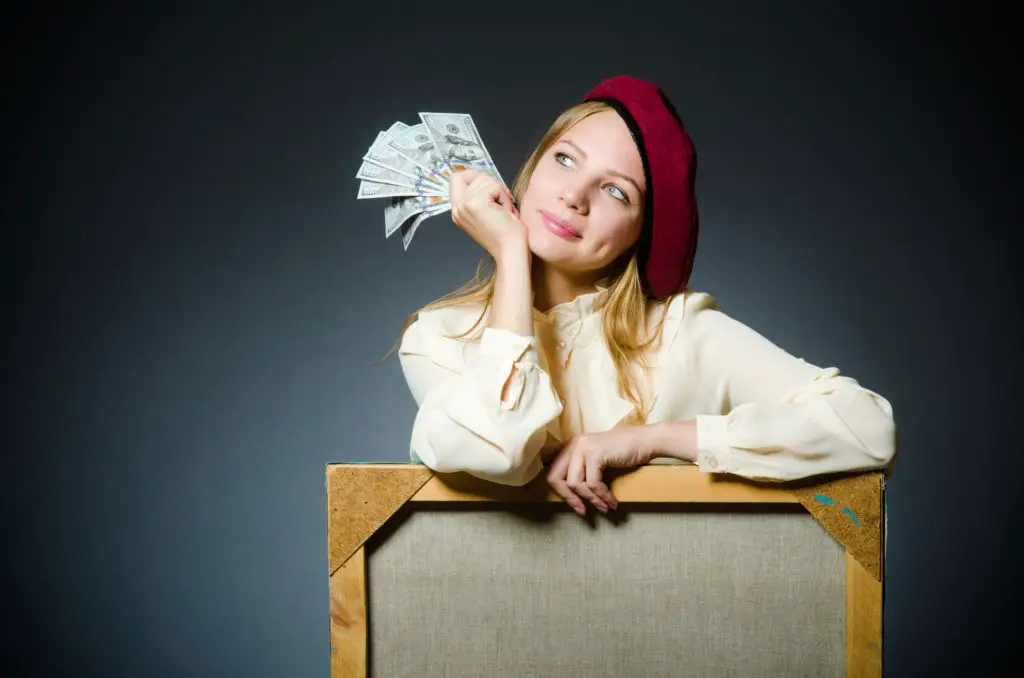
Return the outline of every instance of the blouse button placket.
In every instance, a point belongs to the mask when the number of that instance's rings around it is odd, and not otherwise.
[[[568,337],[568,341],[564,339],[560,339],[557,343],[557,347],[559,351],[560,361],[563,368],[567,366],[572,354],[576,337],[580,332],[582,326],[581,322],[578,321],[568,328],[571,333]]]

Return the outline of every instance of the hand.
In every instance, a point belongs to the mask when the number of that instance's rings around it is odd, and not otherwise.
[[[585,514],[586,509],[581,497],[589,501],[604,514],[617,507],[617,500],[602,479],[602,473],[605,468],[631,468],[648,463],[655,451],[651,441],[651,428],[647,426],[630,426],[599,433],[574,436],[565,446],[556,452],[547,475],[547,480],[552,489],[581,515]]]
[[[497,260],[505,248],[511,246],[521,246],[527,243],[527,230],[518,217],[519,213],[512,201],[512,196],[506,187],[491,176],[477,170],[465,169],[453,174],[449,179],[449,192],[452,220]]]

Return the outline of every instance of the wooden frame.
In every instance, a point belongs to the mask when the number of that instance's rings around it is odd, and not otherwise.
[[[707,474],[688,464],[653,464],[622,472],[609,472],[606,479],[620,503],[648,503],[802,504],[846,550],[846,665],[848,678],[880,678],[882,673],[883,560],[885,547],[884,474],[880,471],[786,483],[758,483],[735,477]],[[464,473],[436,474],[422,464],[364,464],[340,463],[326,465],[327,532],[330,576],[330,662],[332,678],[367,678],[368,633],[365,542],[406,502],[563,502],[540,477],[522,488],[489,483]]]

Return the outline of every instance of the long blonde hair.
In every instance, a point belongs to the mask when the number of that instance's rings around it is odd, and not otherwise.
[[[646,376],[649,370],[644,354],[652,343],[660,339],[664,320],[664,313],[654,332],[645,340],[648,312],[652,305],[661,305],[667,310],[669,299],[659,301],[647,297],[643,292],[638,259],[638,251],[635,245],[622,256],[617,270],[607,277],[608,290],[595,301],[594,311],[602,311],[601,331],[616,370],[620,395],[633,403],[632,423],[645,424],[649,407],[630,366],[640,364]],[[480,326],[493,298],[495,282],[494,257],[485,252],[473,278],[457,289],[415,311],[404,322],[395,345],[377,364],[382,363],[398,350],[405,332],[421,312],[463,304],[481,304],[482,310],[474,325],[463,333],[444,337],[451,339],[462,339],[473,333],[469,340],[479,340],[485,328]],[[551,126],[518,172],[511,190],[514,199],[519,205],[535,168],[548,149],[568,130],[586,117],[613,108],[602,102],[590,101],[578,104],[564,111]]]

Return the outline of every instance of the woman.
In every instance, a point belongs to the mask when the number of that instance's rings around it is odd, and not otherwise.
[[[694,195],[696,154],[677,112],[655,84],[622,75],[603,81],[579,104],[562,113],[521,169],[511,191],[481,172],[461,171],[449,180],[453,221],[484,248],[494,270],[422,309],[406,319],[398,351],[405,376],[419,408],[411,436],[411,457],[439,472],[461,471],[502,484],[523,485],[550,463],[545,479],[582,516],[588,501],[604,513],[618,504],[602,479],[603,468],[633,468],[659,456],[693,461],[702,472],[733,474],[757,480],[786,481],[825,473],[886,468],[895,453],[895,427],[889,402],[833,368],[821,368],[790,355],[748,327],[724,314],[710,295],[686,289],[697,242],[698,216]]]

